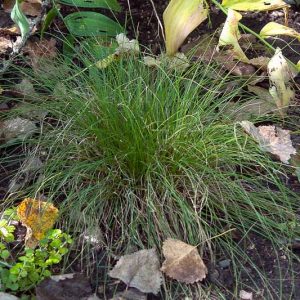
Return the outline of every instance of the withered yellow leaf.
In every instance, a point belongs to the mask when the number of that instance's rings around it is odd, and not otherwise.
[[[228,15],[220,36],[218,45],[218,49],[222,46],[230,46],[233,48],[229,50],[227,50],[227,54],[229,55],[233,55],[234,58],[242,61],[248,64],[249,60],[243,51],[238,42],[241,36],[238,27],[239,22],[242,18],[241,14],[231,9],[228,9]]]
[[[58,216],[58,209],[51,204],[51,203],[29,198],[26,198],[21,202],[17,208],[17,213],[20,220],[28,229],[28,233],[26,239],[26,245],[30,247],[34,247],[38,241],[42,239],[47,231],[52,228]]]
[[[208,13],[208,7],[206,1],[202,0],[171,0],[163,14],[163,18],[165,30],[166,40],[166,51],[169,56],[175,55],[182,44],[188,35],[200,24],[207,19]]]
[[[168,238],[163,244],[163,253],[166,259],[163,263],[161,270],[168,276],[181,282],[188,283],[188,284],[203,280],[206,276],[207,272],[207,268],[204,263],[199,254],[196,247],[190,245],[183,242],[179,240]]]
[[[295,30],[291,28],[275,22],[269,22],[262,28],[260,32],[260,36],[264,38],[267,38],[271,36],[281,35],[285,35],[296,38],[300,41],[300,33]]]
[[[241,11],[262,11],[273,10],[281,8],[286,8],[290,6],[283,0],[267,0],[269,1],[261,0],[223,0],[222,2],[222,6],[233,9]]]

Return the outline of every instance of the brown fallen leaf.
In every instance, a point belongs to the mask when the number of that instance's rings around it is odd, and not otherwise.
[[[56,40],[53,38],[48,39],[50,40],[45,39],[37,41],[28,41],[26,45],[23,50],[23,52],[28,54],[31,60],[32,67],[36,70],[38,70],[42,59],[52,59],[56,57],[57,55]]]
[[[179,240],[168,238],[163,244],[163,253],[166,259],[163,263],[161,270],[168,276],[181,282],[188,283],[186,284],[194,283],[198,281],[202,281],[206,276],[207,272],[207,268],[204,263],[199,254],[196,247],[190,245],[183,242]]]
[[[34,17],[40,15],[41,13],[42,8],[42,4],[41,0],[25,0],[21,2],[20,7],[22,11],[25,15],[32,16]],[[15,3],[15,0],[3,0],[3,5],[2,5],[5,12],[10,13]]]
[[[235,58],[233,54],[220,52],[216,51],[218,41],[216,39],[208,37],[203,38],[183,46],[182,48],[182,52],[190,56],[195,60],[200,61],[206,63],[210,63],[214,61],[219,64],[222,68],[226,70],[232,74],[239,76],[247,76],[255,74],[256,69],[253,65],[239,61],[238,63]]]
[[[18,26],[14,25],[11,27],[0,28],[0,35],[11,35],[13,36],[20,35],[20,30]]]
[[[11,40],[3,36],[0,36],[0,54],[5,54],[8,50],[8,49],[12,48],[12,44]]]
[[[25,245],[29,247],[34,248],[38,243],[45,235],[48,230],[52,228],[58,216],[58,209],[50,203],[42,201],[29,198],[25,198],[18,206],[17,209],[17,213],[20,220],[27,228],[27,233],[25,239]]]
[[[293,146],[290,136],[289,130],[285,130],[278,127],[272,126],[261,126],[255,127],[253,123],[248,121],[243,121],[239,123],[243,128],[253,139],[257,141],[262,151],[268,152],[273,154],[280,159],[283,163],[289,164],[289,160],[291,159],[291,155],[296,154],[296,150]]]
[[[162,280],[162,275],[159,269],[159,260],[155,249],[151,249],[147,250],[142,250],[135,252],[132,254],[122,256],[117,263],[113,269],[109,272],[109,276],[116,278],[121,280],[129,286],[134,287],[141,291],[140,292],[157,294],[160,288]]]

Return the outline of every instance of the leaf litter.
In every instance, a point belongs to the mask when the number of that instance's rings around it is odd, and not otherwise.
[[[156,250],[154,248],[147,250],[141,250],[128,255],[125,255],[121,257],[113,269],[109,272],[109,276],[122,280],[126,284],[131,287],[136,288],[142,292],[147,293],[151,293],[156,294],[159,292],[160,286],[162,282],[162,275],[160,269],[160,265],[158,256]]]
[[[163,253],[165,257],[161,270],[168,276],[180,282],[191,284],[196,282],[201,281],[205,278],[208,271],[203,261],[198,252],[196,247],[185,243],[179,240],[168,238],[163,244]]]
[[[293,146],[290,136],[290,131],[279,128],[271,125],[267,126],[260,126],[256,127],[252,122],[248,121],[243,121],[239,123],[243,128],[252,138],[258,142],[259,146],[262,151],[271,153],[280,159],[280,161],[284,163],[289,164],[289,160],[291,159],[291,155],[296,154],[296,150]]]

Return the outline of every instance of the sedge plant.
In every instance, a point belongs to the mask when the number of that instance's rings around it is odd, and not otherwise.
[[[12,113],[20,115],[42,110],[48,114],[45,118],[36,120],[41,131],[23,142],[27,149],[35,149],[35,153],[44,155],[43,174],[39,180],[10,197],[7,201],[24,193],[33,196],[44,195],[59,207],[61,214],[61,225],[74,235],[101,229],[99,242],[109,255],[122,255],[137,250],[155,247],[160,250],[164,239],[171,237],[197,246],[206,263],[214,263],[220,252],[233,261],[235,273],[246,263],[250,263],[239,242],[234,239],[233,232],[238,232],[242,240],[246,240],[249,233],[257,233],[277,245],[281,236],[291,239],[295,231],[284,225],[295,221],[295,212],[300,200],[281,182],[285,172],[282,166],[260,150],[255,142],[243,132],[242,128],[225,113],[231,101],[240,99],[244,83],[242,79],[223,75],[212,65],[197,64],[184,73],[166,69],[163,65],[155,69],[150,68],[137,58],[127,57],[115,61],[104,69],[97,69],[90,60],[89,68],[83,69],[60,58],[33,72],[24,69],[18,71],[29,78],[38,92],[28,101],[19,98],[20,103]],[[188,294],[191,288],[171,281],[166,281],[164,299],[174,299],[183,293]],[[236,89],[228,89],[228,82],[236,82]],[[198,284],[193,292],[203,289]],[[81,59],[87,61],[91,58],[86,56]],[[264,278],[263,271],[256,270]]]

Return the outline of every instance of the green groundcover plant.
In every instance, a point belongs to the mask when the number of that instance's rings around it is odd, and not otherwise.
[[[163,240],[172,237],[199,247],[206,262],[214,262],[217,255],[229,257],[236,268],[234,274],[238,279],[241,266],[253,263],[242,250],[241,243],[246,240],[249,232],[255,232],[277,244],[282,236],[289,240],[296,233],[287,225],[295,221],[295,211],[300,201],[280,180],[285,174],[283,167],[260,150],[254,141],[243,132],[242,128],[225,113],[230,101],[240,99],[244,83],[242,79],[226,76],[213,66],[198,63],[185,73],[168,70],[162,66],[157,69],[149,68],[136,58],[125,57],[115,61],[105,69],[99,70],[90,61],[90,68],[83,69],[59,59],[34,73],[25,70],[21,70],[33,83],[38,93],[28,101],[22,100],[14,113],[20,116],[37,111],[47,111],[47,117],[38,121],[41,132],[24,141],[26,147],[46,156],[42,179],[20,193],[42,193],[59,206],[62,217],[62,225],[80,233],[100,228],[102,233],[99,243],[110,253],[123,254],[135,247],[139,249],[154,247],[160,248]],[[183,291],[187,287],[173,288],[169,282],[165,287],[169,290],[165,299]],[[241,235],[240,242],[236,242],[232,234],[233,229]],[[229,89],[227,85],[235,81],[235,89]],[[263,271],[256,268],[263,281]],[[250,97],[244,93],[244,100]]]
[[[56,264],[60,263],[64,255],[68,252],[68,248],[72,241],[70,236],[59,229],[53,229],[49,230],[44,238],[40,241],[39,245],[35,250],[25,246],[20,249],[15,249],[11,243],[15,241],[14,231],[16,226],[10,225],[10,218],[12,215],[16,219],[16,213],[10,209],[4,212],[0,221],[0,291],[23,292],[32,289],[40,282],[51,275],[51,267]]]

